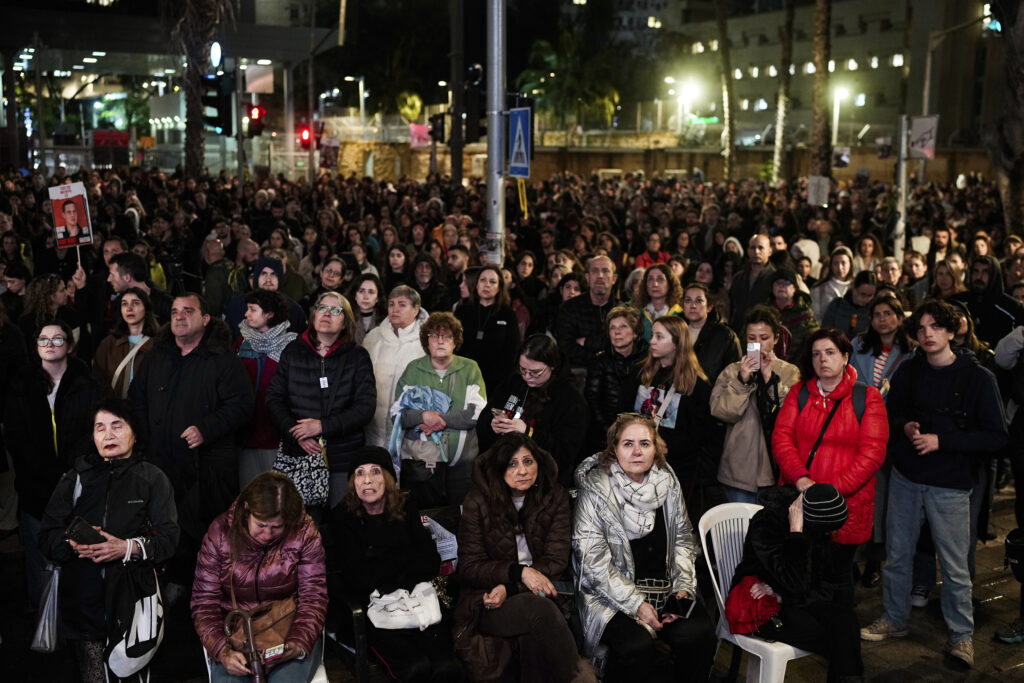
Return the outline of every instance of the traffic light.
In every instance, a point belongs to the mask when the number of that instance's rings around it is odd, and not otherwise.
[[[312,140],[312,134],[309,126],[303,125],[299,131],[299,137],[302,149],[308,150],[311,148]]]
[[[249,116],[248,137],[253,137],[262,135],[266,114],[266,109],[258,105],[252,105],[249,109]]]
[[[432,115],[429,119],[430,125],[430,137],[432,140],[443,144],[445,140],[445,114],[441,113]]]
[[[220,75],[204,75],[201,99],[204,108],[203,121],[206,126],[218,134],[229,136],[234,135],[234,118],[232,110],[232,105],[235,94],[235,83],[233,74],[224,73]]]

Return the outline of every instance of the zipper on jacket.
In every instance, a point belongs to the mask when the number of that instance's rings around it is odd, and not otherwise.
[[[257,564],[255,574],[255,583],[256,603],[261,605],[259,582],[259,575],[260,569],[265,558],[267,553],[265,549],[261,551],[261,556],[259,561]]]

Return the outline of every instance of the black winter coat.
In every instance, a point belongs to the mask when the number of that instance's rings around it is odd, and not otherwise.
[[[0,326],[0,424],[4,421],[4,412],[6,405],[5,397],[9,397],[12,384],[23,373],[27,366],[28,360],[25,343],[21,331],[17,326],[8,323]],[[6,448],[3,432],[0,429],[0,453],[6,452]],[[6,462],[0,462],[0,472],[7,472]]]
[[[316,352],[307,331],[290,343],[282,352],[277,370],[266,392],[266,403],[270,418],[281,437],[285,453],[297,456],[306,454],[288,431],[302,418],[321,419],[330,470],[340,472],[348,472],[350,454],[364,444],[363,428],[372,420],[376,405],[376,384],[368,351],[351,341],[341,341],[323,358]],[[327,388],[321,388],[321,377],[326,378]]]
[[[227,509],[237,495],[237,434],[250,420],[254,410],[255,396],[249,376],[241,360],[232,351],[228,328],[221,319],[211,319],[198,347],[183,357],[167,325],[160,329],[153,348],[146,357],[130,386],[128,396],[151,431],[147,459],[156,464],[168,475],[179,501],[192,489],[189,508],[181,510],[183,532],[197,544],[215,517]],[[205,440],[196,449],[190,449],[181,435],[188,427],[195,425]]]
[[[154,565],[162,564],[173,556],[179,537],[176,508],[170,483],[162,470],[135,454],[126,459],[106,461],[94,451],[75,462],[75,466],[61,478],[46,506],[39,535],[39,543],[45,557],[62,566],[59,587],[62,636],[69,638],[103,639],[107,633],[105,606],[105,581],[122,568],[120,558],[100,565],[78,557],[64,538],[64,532],[75,515],[121,539],[142,537],[147,556]],[[82,488],[78,503],[72,504],[74,490],[80,476]]]
[[[456,308],[455,315],[463,327],[463,343],[458,354],[477,362],[483,376],[488,393],[495,387],[500,386],[515,369],[518,362],[517,352],[520,342],[520,335],[516,315],[510,307],[500,308],[495,305],[484,307],[476,303],[466,302]]]
[[[597,355],[609,343],[605,319],[615,302],[611,298],[606,304],[599,306],[594,304],[589,294],[582,294],[563,303],[558,313],[558,318],[554,325],[556,333],[555,337],[560,350],[568,359],[571,367],[592,367]],[[582,346],[575,341],[579,338],[585,338]]]
[[[21,509],[35,517],[40,518],[57,482],[79,457],[92,450],[92,426],[93,410],[101,394],[87,365],[77,358],[68,357],[68,366],[58,387],[54,407],[53,419],[56,423],[56,449],[50,409],[47,398],[48,388],[44,371],[36,364],[12,384],[7,394],[4,415],[5,442],[10,452],[16,475],[15,482]]]
[[[420,513],[411,497],[407,497],[404,508],[404,519],[389,519],[384,515],[358,516],[348,511],[343,504],[336,506],[331,515],[331,527],[334,531],[335,543],[332,552],[333,565],[339,568],[345,591],[359,599],[364,607],[368,604],[370,593],[378,589],[382,595],[401,588],[411,590],[418,583],[432,580],[439,573],[440,557],[430,533],[421,522]]]
[[[831,542],[829,537],[790,532],[788,508],[798,495],[796,487],[786,486],[768,491],[760,499],[765,506],[752,517],[744,543],[742,558],[734,573],[733,586],[737,585],[744,577],[752,575],[771,586],[784,605],[801,606],[820,601],[827,602],[832,601],[834,590],[844,583],[844,568],[834,555],[835,544]]]
[[[627,394],[632,378],[636,373],[636,369],[646,356],[648,349],[648,342],[639,336],[634,341],[632,355],[625,357],[610,348],[601,351],[598,355],[594,366],[589,369],[587,376],[585,395],[590,411],[592,431],[604,432],[610,427],[620,413],[632,411],[634,396]]]
[[[513,375],[495,392],[488,392],[488,404],[482,412],[476,428],[481,452],[490,448],[498,436],[491,428],[492,408],[511,410],[525,402],[522,418],[527,424],[529,434],[539,446],[551,454],[557,463],[559,483],[566,488],[572,487],[574,469],[584,456],[582,450],[586,437],[589,420],[587,403],[575,388],[567,370],[558,373],[543,387],[530,389],[519,375]]]
[[[742,356],[740,340],[734,332],[723,323],[713,321],[709,319],[701,330],[694,344],[694,350],[701,366],[708,378],[708,383],[713,386],[723,369],[730,364],[739,360]]]

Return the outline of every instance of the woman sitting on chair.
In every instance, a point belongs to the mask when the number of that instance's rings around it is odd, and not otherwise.
[[[859,625],[852,607],[834,600],[835,588],[844,584],[849,569],[844,556],[830,535],[847,521],[848,512],[845,500],[831,484],[816,483],[800,494],[795,487],[787,486],[765,492],[761,499],[765,506],[752,517],[744,543],[742,559],[736,569],[726,611],[732,633],[747,633],[821,654],[829,660],[828,681],[852,683],[863,680]],[[753,611],[752,602],[777,599],[779,610],[769,620],[758,625],[747,619]],[[733,610],[732,605],[746,605],[747,609]]]
[[[191,613],[196,630],[211,660],[210,680],[216,683],[240,680],[252,675],[253,667],[245,652],[235,649],[224,636],[225,615],[237,608],[249,610],[272,601],[295,598],[294,617],[284,641],[284,650],[272,665],[268,681],[311,681],[322,661],[323,633],[328,599],[326,587],[325,555],[319,532],[311,517],[304,511],[300,494],[287,476],[278,472],[265,472],[253,479],[227,511],[215,519],[203,540],[199,553],[191,603]]]
[[[690,609],[686,603],[697,600],[696,560],[698,551],[678,479],[665,460],[666,443],[658,436],[652,417],[625,413],[608,430],[607,449],[583,461],[575,472],[579,492],[573,535],[573,570],[579,577],[578,607],[582,623],[584,655],[593,657],[599,643],[607,644],[609,651],[605,680],[614,683],[621,681],[707,681],[717,644],[712,622],[699,600]],[[661,603],[657,596],[668,599],[661,612],[653,603]],[[668,646],[669,653],[654,645],[658,641]]]

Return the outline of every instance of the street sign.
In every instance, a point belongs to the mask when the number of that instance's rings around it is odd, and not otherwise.
[[[508,174],[513,177],[524,178],[529,178],[530,172],[530,147],[532,143],[530,135],[531,131],[530,109],[526,107],[514,108],[509,111],[509,169]]]
[[[935,116],[925,116],[911,117],[911,123],[909,147],[909,158],[933,160],[935,156],[935,150],[939,117]]]

